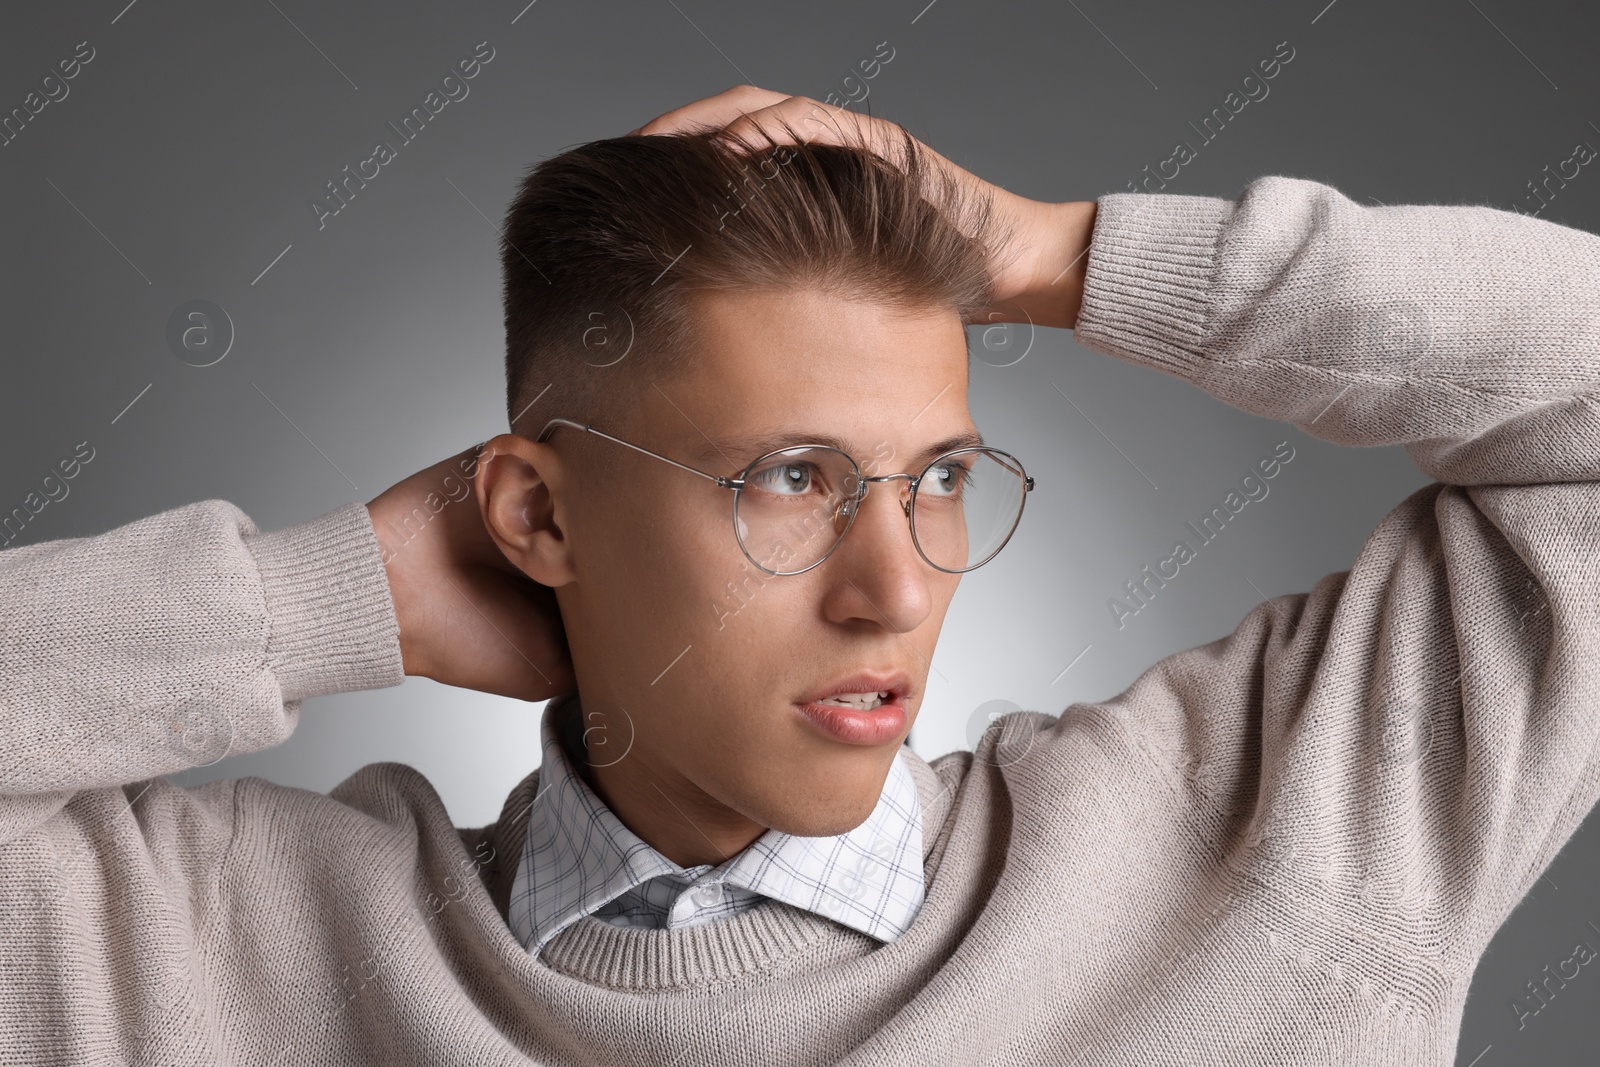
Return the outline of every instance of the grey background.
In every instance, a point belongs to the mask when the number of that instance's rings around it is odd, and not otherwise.
[[[1045,4],[965,0],[762,5],[687,0],[309,4],[304,0],[113,0],[96,4],[8,5],[0,41],[0,112],[8,112],[84,39],[97,55],[1,154],[4,370],[0,388],[0,510],[9,511],[85,439],[96,457],[15,543],[88,535],[195,499],[225,497],[271,530],[374,495],[409,473],[503,429],[502,338],[495,226],[526,167],[572,144],[625,132],[663,111],[743,81],[822,99],[886,40],[895,56],[867,85],[869,105],[980,175],[1027,197],[1077,201],[1116,191],[1157,161],[1283,40],[1297,55],[1165,191],[1233,197],[1250,179],[1270,172],[1327,181],[1358,201],[1513,204],[1581,139],[1600,147],[1599,14],[1581,4],[1492,0]],[[962,585],[945,627],[913,746],[928,758],[968,743],[972,724],[1009,705],[1050,711],[1115,695],[1160,656],[1226,635],[1254,603],[1349,567],[1370,528],[1424,479],[1400,451],[1343,449],[1229,407],[1181,381],[1079,349],[1067,331],[1039,331],[1023,359],[1003,368],[1017,350],[988,352],[974,329],[973,415],[989,437],[1024,458],[1041,483],[1012,546]],[[424,771],[461,825],[484,824],[537,758],[538,706],[408,680],[399,688],[310,700],[289,743],[178,776],[185,784],[250,773],[323,792],[366,762],[400,759]],[[1476,977],[1457,1063],[1590,1063],[1600,1029],[1600,976],[1584,972],[1519,1032],[1508,1002],[1582,938],[1600,947],[1596,843],[1587,824],[1497,938]],[[1298,454],[1238,521],[1124,630],[1115,628],[1104,602],[1281,439]],[[482,40],[497,53],[470,86],[319,232],[308,201],[352,165]],[[238,335],[222,361],[200,369],[177,360],[164,339],[170,314],[191,298],[226,308]],[[1592,231],[1600,221],[1600,174],[1586,167],[1542,214]]]

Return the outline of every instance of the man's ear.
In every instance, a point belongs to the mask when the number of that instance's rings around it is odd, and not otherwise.
[[[555,589],[576,580],[561,459],[550,445],[536,443],[519,435],[508,433],[491,438],[481,449],[474,488],[487,532],[509,561],[538,583]]]

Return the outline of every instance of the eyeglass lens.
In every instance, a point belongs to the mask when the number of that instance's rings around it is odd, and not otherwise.
[[[830,447],[788,449],[760,461],[746,472],[743,488],[735,495],[735,525],[743,550],[757,566],[774,575],[798,573],[825,557],[850,527],[860,485],[858,470],[849,456]],[[1026,488],[1024,471],[1006,456],[985,450],[964,450],[941,457],[922,474],[910,523],[915,543],[929,563],[946,571],[966,571],[990,560],[1008,540],[1020,517]],[[906,492],[900,481],[870,483],[870,491]]]

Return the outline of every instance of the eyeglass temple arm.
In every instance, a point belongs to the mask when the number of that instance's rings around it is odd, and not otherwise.
[[[736,488],[736,481],[690,467],[664,456],[598,430],[589,425],[564,418],[554,418],[549,421],[536,438],[536,442],[543,442],[558,425],[565,425],[591,433],[662,461],[712,481],[724,488]]]
[[[557,426],[564,425],[594,434],[712,481],[721,487],[735,489],[742,487],[743,479],[731,479],[699,470],[596,429],[590,425],[563,418],[552,418],[534,439],[540,443],[547,439]],[[864,478],[862,482],[884,481],[902,477],[915,481],[914,476],[899,474]],[[1025,475],[1025,493],[1033,490],[1035,486],[1034,477]],[[1013,468],[1001,462],[1015,473],[1022,474],[1020,467]]]

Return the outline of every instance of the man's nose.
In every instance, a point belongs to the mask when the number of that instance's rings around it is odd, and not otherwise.
[[[933,599],[928,580],[934,572],[916,549],[909,521],[910,499],[907,479],[867,482],[865,496],[856,503],[854,520],[836,551],[839,572],[846,581],[830,609],[837,622],[849,617],[864,617],[894,632],[907,632],[922,624],[932,609]]]

